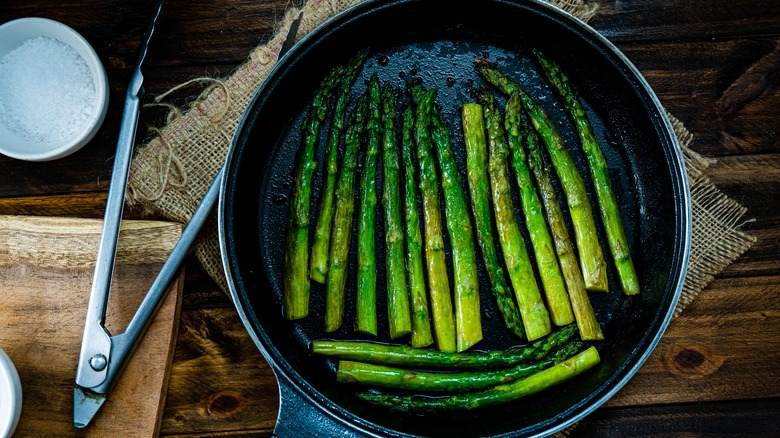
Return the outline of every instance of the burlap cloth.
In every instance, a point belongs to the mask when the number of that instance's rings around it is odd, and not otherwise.
[[[215,79],[185,110],[174,108],[165,126],[155,130],[156,137],[139,148],[131,164],[127,202],[131,205],[185,224],[193,213],[223,162],[239,120],[254,92],[275,64],[278,52],[294,19],[303,12],[297,36],[301,37],[330,17],[363,0],[309,0],[300,8],[293,7],[288,10],[270,41],[254,49],[245,62],[224,79]],[[691,190],[693,210],[692,248],[687,276],[675,316],[680,313],[715,276],[751,246],[755,238],[741,231],[740,224],[746,209],[719,191],[706,176],[707,167],[716,161],[688,149],[693,137],[678,120],[669,114],[685,158]],[[216,221],[213,216],[196,245],[195,253],[202,266],[223,290],[227,291],[220,258]],[[597,7],[580,0],[547,0],[586,22],[594,16]]]

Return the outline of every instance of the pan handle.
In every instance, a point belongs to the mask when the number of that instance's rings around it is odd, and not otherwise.
[[[328,411],[300,389],[286,376],[273,367],[279,385],[280,405],[277,420],[273,433],[274,437],[286,438],[310,436],[315,432],[319,436],[362,437],[375,435],[355,428]]]

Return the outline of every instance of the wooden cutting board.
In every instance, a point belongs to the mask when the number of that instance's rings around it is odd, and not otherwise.
[[[137,437],[154,436],[158,433],[178,326],[183,276],[177,278],[149,329],[107,400],[87,428],[80,430],[73,427],[73,391],[77,363],[102,221],[95,219],[0,216],[0,346],[12,359],[22,380],[23,406],[15,436],[124,436]],[[107,314],[106,325],[110,333],[117,334],[123,331],[181,233],[181,225],[164,222],[126,220],[122,222],[112,289]]]

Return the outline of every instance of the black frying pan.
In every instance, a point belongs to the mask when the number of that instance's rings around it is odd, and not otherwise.
[[[555,432],[580,419],[614,395],[642,365],[658,341],[672,315],[683,281],[690,247],[690,199],[682,157],[671,128],[658,101],[638,72],[615,47],[581,21],[539,2],[484,1],[454,2],[395,0],[363,3],[341,14],[305,37],[276,67],[253,98],[238,129],[228,160],[220,198],[219,221],[223,262],[234,302],[247,330],[276,373],[280,385],[281,407],[275,433],[282,436],[355,434],[456,436],[531,435]],[[365,89],[364,81],[374,72],[401,90],[410,76],[420,77],[426,87],[439,87],[438,101],[451,131],[462,173],[464,153],[459,121],[459,105],[471,100],[467,90],[483,83],[472,71],[472,59],[486,56],[542,103],[558,124],[588,185],[589,175],[572,126],[528,53],[535,47],[559,62],[581,93],[608,161],[641,284],[642,294],[632,297],[623,296],[611,262],[609,276],[612,293],[590,295],[607,340],[598,345],[602,361],[596,368],[564,384],[534,396],[490,409],[423,416],[393,413],[357,401],[350,389],[335,384],[335,362],[309,355],[308,342],[323,336],[324,288],[313,282],[310,317],[298,322],[285,321],[281,309],[282,260],[289,205],[287,201],[300,134],[299,127],[320,80],[337,64],[343,64],[365,47],[372,53],[352,92],[355,97]],[[505,348],[517,344],[503,325],[489,291],[482,289],[484,339],[475,349]],[[351,329],[354,313],[354,288],[349,290],[345,327],[331,336],[342,340],[359,338]],[[388,340],[385,309],[379,306],[380,340]],[[321,147],[315,187],[321,179],[323,153]],[[384,278],[380,271],[378,301],[382,303]],[[379,250],[377,266],[384,266],[383,251]],[[349,274],[354,287],[354,265]],[[313,206],[320,194],[314,189]],[[377,236],[383,236],[381,220]]]

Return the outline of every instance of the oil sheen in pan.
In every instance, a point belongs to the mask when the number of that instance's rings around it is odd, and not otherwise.
[[[460,171],[461,184],[468,199],[465,170],[465,149],[460,122],[460,105],[474,101],[469,92],[485,84],[472,69],[473,59],[480,57],[496,62],[501,70],[524,86],[525,90],[544,106],[556,123],[586,183],[589,197],[595,199],[586,161],[572,124],[532,57],[482,43],[467,40],[412,43],[372,53],[352,89],[352,103],[366,89],[365,82],[374,73],[397,89],[397,111],[409,103],[404,91],[407,81],[417,79],[427,88],[439,88],[437,100],[449,129]],[[261,190],[262,213],[259,231],[262,235],[262,256],[274,294],[275,302],[281,312],[282,261],[285,249],[279,237],[285,235],[289,210],[288,200],[297,149],[300,142],[299,130],[309,104],[301,108],[283,132],[267,166],[269,172]],[[631,247],[635,249],[638,244],[635,228],[639,215],[637,192],[629,173],[631,165],[621,151],[625,150],[612,133],[608,132],[598,114],[584,101],[585,107],[608,162]],[[504,326],[488,287],[481,288],[484,339],[474,349],[507,348],[521,343]],[[304,350],[311,340],[324,337],[323,328],[325,287],[312,281],[310,317],[296,322],[295,338]],[[345,318],[345,322],[340,330],[326,336],[341,339],[373,339],[356,333],[352,327],[355,316],[355,298],[356,222],[353,220],[353,234]],[[621,306],[622,298],[613,264],[608,261],[610,283],[613,294],[589,294],[603,329],[607,326],[615,308]],[[388,342],[384,269],[379,269],[377,282],[379,339]],[[313,218],[318,204],[328,123],[324,123],[317,154],[318,166],[314,176],[311,213]],[[384,227],[381,218],[377,223],[377,266],[384,267]],[[517,217],[532,259],[531,245],[523,223],[517,191],[514,186],[514,202]],[[480,285],[489,284],[478,254]],[[381,201],[382,186],[381,159],[376,192]],[[606,252],[603,231],[600,227],[599,237]],[[507,100],[494,90],[498,101],[502,104]],[[448,268],[452,282],[451,261],[448,253]],[[559,200],[565,200],[559,186]],[[384,218],[379,210],[376,217]]]

